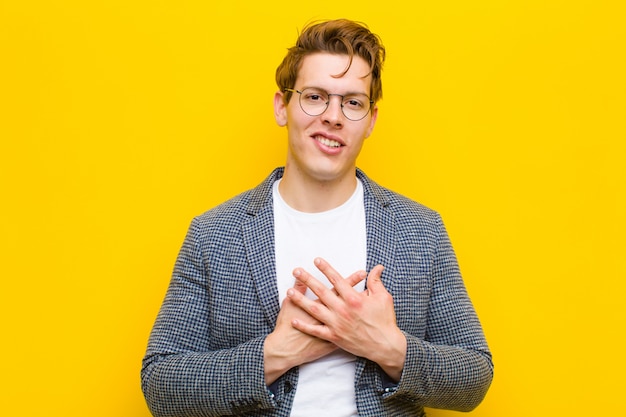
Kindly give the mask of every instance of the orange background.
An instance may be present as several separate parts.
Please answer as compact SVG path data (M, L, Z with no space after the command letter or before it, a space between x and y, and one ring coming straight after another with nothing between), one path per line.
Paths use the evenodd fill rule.
M2 378L0 393L3 416L149 417L139 386L139 369L149 332L165 291L177 252L192 217L256 184L285 159L285 131L273 123L274 70L304 24L313 19L346 17L366 22L383 39L388 51L378 124L358 163L372 178L443 213L467 283L494 354L497 374L486 400L470 415L484 417L582 415L615 416L623 409L625 257L626 15L623 1L588 0L446 0L438 2L372 1L263 2L159 1L27 1L0 1L0 224L3 289L0 293ZM455 411L431 411L430 417L455 416Z

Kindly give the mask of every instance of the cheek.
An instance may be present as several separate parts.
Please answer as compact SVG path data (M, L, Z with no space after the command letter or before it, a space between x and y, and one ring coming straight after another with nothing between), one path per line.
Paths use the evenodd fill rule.
M377 117L378 109L376 106L372 111L370 117L369 115L369 120L365 136L366 138L370 136L373 130L376 123Z
M369 123L365 123L356 133L362 142L366 140L371 134L373 129L373 125Z
M313 118L304 114L301 112L291 110L287 112L287 126L291 131L296 132L303 132L307 127L311 125Z

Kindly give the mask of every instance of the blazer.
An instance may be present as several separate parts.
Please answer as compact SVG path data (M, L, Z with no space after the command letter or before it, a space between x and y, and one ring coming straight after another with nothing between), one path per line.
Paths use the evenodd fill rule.
M289 416L298 380L298 367L292 368L268 388L264 380L263 347L265 338L274 328L280 310L275 268L272 185L285 171L279 167L261 184L193 219L176 262L169 287L151 333L141 372L142 389L150 410L155 417L230 416ZM356 400L359 416L423 416L425 407L470 411L481 402L492 380L493 362L482 329L461 277L457 261L441 218L436 212L376 184L358 169L356 174L363 184L367 239L367 270L378 264L385 266L381 281L393 296L398 325L407 337L407 354L401 380L395 385L374 362L357 357L355 377Z

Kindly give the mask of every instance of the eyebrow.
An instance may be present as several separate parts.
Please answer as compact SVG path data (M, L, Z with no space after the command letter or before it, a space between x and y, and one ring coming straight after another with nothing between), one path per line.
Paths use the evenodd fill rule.
M302 91L308 88L312 88L315 89L320 90L327 93L328 94L334 94L346 97L346 96L357 95L364 95L368 97L369 98L368 94L364 92L354 91L350 91L342 94L329 92L327 89L317 86L311 85L307 85L309 86L304 86L298 90Z

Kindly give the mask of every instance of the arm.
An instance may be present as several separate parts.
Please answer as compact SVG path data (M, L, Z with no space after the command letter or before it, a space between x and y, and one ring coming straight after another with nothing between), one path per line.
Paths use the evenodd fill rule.
M294 366L317 359L335 350L336 345L298 331L289 324L295 318L314 323L313 319L286 299L279 313L276 326L270 324L258 304L258 294L248 274L244 253L239 253L241 245L237 244L224 248L216 255L212 245L200 244L207 241L206 230L193 221L176 263L172 279L152 332L142 369L142 388L149 407L155 416L207 416L238 415L251 410L264 410L289 406L283 398L291 389L277 380ZM346 279L354 286L365 277L358 271ZM304 292L306 287L296 284L293 290ZM274 382L273 393L266 387Z
M441 219L437 218L437 239L433 247L431 263L429 270L430 289L426 314L425 331L412 334L405 332L407 336L407 358L402 378L393 395L402 395L426 407L466 411L470 411L482 401L491 383L493 375L493 362L479 320L469 298L460 273L456 257ZM401 323L406 320L402 316Z
M337 294L333 294L311 275L302 270L293 271L296 278L308 286L319 298L322 304L312 302L293 290L289 295L294 302L318 320L321 324L312 324L293 321L293 326L304 332L332 342L343 349L378 364L384 373L383 380L398 383L384 393L385 398L396 397L427 407L469 411L478 405L486 393L493 375L491 356L485 342L481 327L467 294L459 272L457 262L443 225L439 220L436 241L430 241L431 250L428 259L420 259L419 263L431 265L423 280L402 277L414 277L418 268L415 260L403 263L396 271L407 286L394 296L404 304L400 315L396 318L393 299L380 280L382 266L375 267L368 276L368 291L359 294L347 287L340 276L323 260L318 260L317 265L333 284Z
M215 308L221 308L220 313L238 308L231 300L221 299L222 304L210 308L216 294L229 294L222 290L217 290L209 279L196 220L190 228L178 258L166 296L152 331L142 369L142 388L148 404L154 416L214 416L240 414L252 408L264 409L276 407L276 400L266 387L264 375L263 357L264 329L257 329L265 321L261 313L255 313L257 309L250 308L250 317L238 317L236 312L222 323L217 323ZM242 303L251 302L244 295L239 298ZM229 335L227 329L234 329ZM241 270L232 274L242 274ZM234 278L219 276L224 279Z

